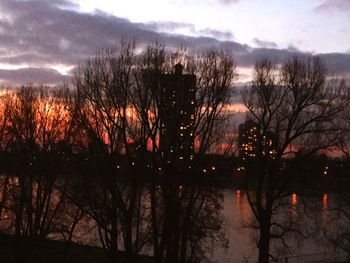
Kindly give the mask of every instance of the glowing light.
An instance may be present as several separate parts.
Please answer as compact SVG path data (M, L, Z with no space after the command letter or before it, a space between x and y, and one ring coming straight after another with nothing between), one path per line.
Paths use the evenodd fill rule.
M236 192L236 201L238 208L240 206L241 200L241 193L240 189L237 189Z
M292 196L292 204L295 205L297 204L297 197L296 193L293 193Z
M326 209L327 207L327 202L328 196L329 195L325 194L323 196L323 209Z
M328 175L328 171L329 167L327 166L325 166L325 168L324 173L323 171L324 176Z

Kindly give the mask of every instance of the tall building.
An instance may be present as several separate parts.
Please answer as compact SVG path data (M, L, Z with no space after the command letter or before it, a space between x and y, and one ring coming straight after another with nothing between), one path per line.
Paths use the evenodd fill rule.
M196 75L182 74L183 66L180 64L175 64L175 74L160 74L160 106L159 110L160 122L160 140L159 140L161 155L169 161L172 160L178 160L179 163L187 163L193 159L194 151L194 119L195 121Z
M239 157L243 159L249 158L256 157L257 139L257 128L253 121L246 121L246 122L239 125L238 138L238 149Z
M261 140L261 154L264 156L269 156L273 157L276 153L273 141L274 137L272 132L268 132L260 137L259 132L257 125L251 120L247 120L247 121L239 125L238 138L238 149L239 157L244 160L246 159L253 158L257 157L259 153L259 140Z

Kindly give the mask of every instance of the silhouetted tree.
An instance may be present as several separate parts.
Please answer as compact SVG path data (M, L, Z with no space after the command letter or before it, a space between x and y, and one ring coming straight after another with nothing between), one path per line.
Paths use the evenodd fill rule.
M9 103L11 99L7 90L1 90L0 101L0 147L1 161L3 164L0 168L0 172L2 175L0 178L1 182L0 187L0 222L5 223L2 221L7 220L3 216L3 212L7 213L6 212L7 207L8 208L7 204L9 200L10 182L10 174L6 172L5 163L8 163L8 157L5 153L8 148L9 137L7 133L7 127L8 117L6 114Z
M76 73L75 84L77 89L76 104L71 111L80 128L81 139L86 144L86 174L90 180L83 179L82 188L76 196L77 203L98 223L102 243L110 252L112 261L118 261L118 250L125 250L129 261L135 260L135 255L139 253L145 244L151 244L157 262L193 262L198 260L200 252L203 253L208 239L223 241L220 231L221 221L219 214L221 195L213 189L198 184L202 175L200 160L218 141L217 131L227 118L223 114L236 78L235 65L231 56L223 52L207 52L192 58L175 56L171 54L167 54L162 46L157 44L150 46L136 56L134 43L122 42L121 47L114 50L108 50L100 52ZM162 73L172 73L171 61L176 57L183 60L185 71L197 75L198 83L196 87L195 113L193 117L193 130L189 129L182 134L175 132L171 142L183 147L189 147L181 137L194 136L196 141L196 152L194 160L190 162L178 162L179 153L170 149L160 149L161 111L165 98L161 97L159 81ZM175 131L180 131L182 115L178 114L169 128Z
M66 103L58 96L41 87L26 86L16 91L10 91L4 113L6 117L6 137L8 144L3 153L10 157L10 161L5 170L6 178L8 178L10 195L7 204L7 208L14 213L6 216L14 221L12 221L18 249L20 253L17 253L18 260L28 260L32 251L24 251L24 256L21 250L22 245L18 243L23 238L28 238L32 240L43 240L50 234L62 232L62 226L69 224L65 212L68 205L65 193L61 191L63 167L64 153L59 151L57 145L68 142L70 125L70 119L68 113L64 108ZM66 228L67 233L72 230Z
M342 103L339 91L336 86L328 85L326 68L318 57L312 57L304 58L294 57L279 67L267 59L256 64L253 83L251 87L247 88L243 95L244 103L247 109L247 118L253 122L257 130L256 157L250 160L254 165L248 165L245 183L248 200L256 221L255 226L258 231L259 239L257 245L259 252L258 263L265 263L269 262L271 240L278 239L286 245L285 238L288 233L301 233L297 223L290 220L283 222L278 220L282 218L277 215L285 205L285 200L289 195L290 187L296 184L298 174L295 171L296 160L302 160L321 149L334 145L335 141L333 136L337 131L334 121L342 109ZM303 146L303 158L293 159L294 155L300 146ZM267 143L272 151L266 151Z
M87 159L92 165L89 180L84 182L85 188L77 198L88 214L94 218L98 225L102 243L110 252L110 256L113 261L118 261L119 241L122 241L122 247L125 251L129 261L133 262L134 256L142 249L140 213L138 212L142 209L140 200L142 191L140 183L141 172L139 168L139 163L135 163L133 148L133 142L137 143L139 139L134 136L138 127L133 115L133 109L130 102L131 90L134 84L135 46L132 42L122 42L120 49L102 51L89 61L75 76L75 84L77 91L76 103L73 115L79 126L87 146Z
M203 177L201 164L204 155L217 145L219 136L218 131L228 118L223 112L227 104L236 79L235 66L232 57L229 53L210 51L192 56L173 54L168 57L161 46L151 46L146 50L141 65L141 76L135 98L136 108L146 131L150 131L148 139L151 143L152 160L151 165L152 183L150 187L152 229L154 254L157 262L162 262L165 258L166 262L194 262L200 258L209 239L215 240L218 244L224 242L220 234L221 222L219 213L221 196L219 192L201 184ZM181 114L175 116L172 120L171 126L166 128L175 131L171 140L172 144L167 146L170 148L162 151L166 153L164 157L158 143L161 117L159 110L163 107L160 89L158 82L161 74L172 73L169 61L182 62L185 66L185 72L195 74L197 78L197 84L195 88L196 97L194 103L193 127L189 129L181 129L183 120ZM176 142L179 148L191 151L182 139L187 136L192 136L196 139L194 160L186 163L179 162L180 154L170 147ZM202 226L200 229L195 226Z
M323 230L327 240L332 244L343 250L349 255L350 253L350 245L349 247L350 235L349 223L350 217L350 199L348 187L350 179L347 167L348 167L350 160L350 134L349 130L350 126L350 94L345 81L341 80L339 84L344 86L343 92L345 99L344 108L340 116L336 121L340 128L337 139L337 145L336 149L342 153L340 169L339 173L333 179L333 189L337 194L337 198L332 206L327 209L331 215L331 224L326 225Z

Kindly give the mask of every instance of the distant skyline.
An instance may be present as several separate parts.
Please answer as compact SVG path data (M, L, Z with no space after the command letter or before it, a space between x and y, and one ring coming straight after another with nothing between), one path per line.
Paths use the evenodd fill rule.
M293 53L308 54L319 54L330 68L331 73L343 76L350 79L350 0L201 0L167 0L130 1L84 0L0 0L0 85L12 84L16 85L29 82L58 83L69 81L73 68L95 53L98 49L115 45L123 37L133 38L141 45L158 41L170 47L183 46L196 49L221 48L231 50L239 66L240 81L249 81L252 67L257 59L266 57L282 61Z

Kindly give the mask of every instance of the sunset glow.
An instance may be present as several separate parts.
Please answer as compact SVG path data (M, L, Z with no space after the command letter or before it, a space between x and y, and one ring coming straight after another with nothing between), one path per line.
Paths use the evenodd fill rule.
M113 0L0 0L0 263L55 262L137 263L270 262L349 262L350 246L350 0Z

